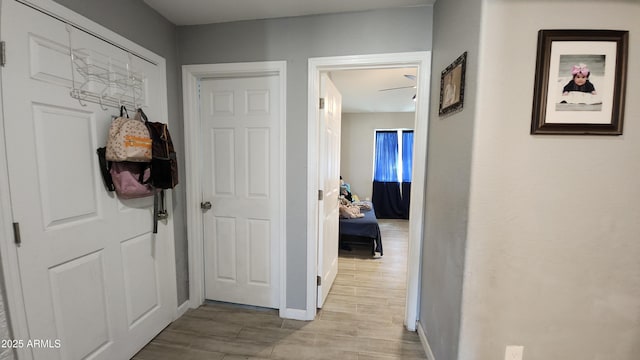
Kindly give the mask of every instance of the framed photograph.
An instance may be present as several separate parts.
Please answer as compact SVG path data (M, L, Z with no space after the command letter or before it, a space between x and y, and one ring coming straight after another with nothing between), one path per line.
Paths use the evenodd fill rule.
M621 135L623 128L623 118L627 71L628 31L602 30L539 30L538 41L531 130L531 134L562 134Z
M439 115L442 115L461 110L463 106L464 96L465 77L467 52L465 52L445 69L441 74L440 102L439 109Z

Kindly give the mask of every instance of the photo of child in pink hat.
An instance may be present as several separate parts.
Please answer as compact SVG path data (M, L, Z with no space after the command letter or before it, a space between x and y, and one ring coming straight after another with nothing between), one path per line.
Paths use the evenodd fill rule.
M583 55L577 54L569 54L565 55L561 55L558 71L556 101L556 111L602 111L602 96L597 90L598 86L603 85L605 57L604 55L587 54Z
M590 72L586 64L582 63L572 67L571 73L573 77L571 81L564 86L563 91L563 95L568 95L572 91L576 91L588 93L595 95L597 94L594 86L589 80Z

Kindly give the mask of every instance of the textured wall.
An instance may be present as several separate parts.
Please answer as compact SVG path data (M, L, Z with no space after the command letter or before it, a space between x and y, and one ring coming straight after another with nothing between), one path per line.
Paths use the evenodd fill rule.
M637 360L640 353L640 204L640 163L638 159L640 146L640 87L635 69L640 62L640 1L548 1L484 0L483 21L473 157L462 324L459 359L470 360L501 359L508 344L524 345L525 360L571 359L592 360ZM539 29L616 29L630 31L624 130L623 136L586 136L530 135L537 38Z

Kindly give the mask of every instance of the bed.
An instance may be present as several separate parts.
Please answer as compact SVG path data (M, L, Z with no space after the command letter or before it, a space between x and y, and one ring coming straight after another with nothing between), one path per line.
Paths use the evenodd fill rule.
M340 218L339 223L339 230L341 246L347 241L362 242L362 240L371 241L372 256L378 251L382 257L383 253L383 248L380 230L373 206L370 202L366 202L370 205L370 210L362 209L361 212L365 217L350 219Z

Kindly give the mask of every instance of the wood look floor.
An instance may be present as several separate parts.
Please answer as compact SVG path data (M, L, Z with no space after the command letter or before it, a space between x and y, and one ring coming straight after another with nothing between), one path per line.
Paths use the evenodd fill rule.
M223 303L208 303L195 310L190 310L163 331L135 356L135 360L162 360L169 359L192 360L208 359L233 360L287 359L296 360L308 359L355 360L426 359L417 333L408 331L403 327L406 288L408 221L400 220L379 220L384 248L384 256L371 257L370 246L351 244L351 251L340 250L338 275L324 306L318 313L316 320L309 322L284 319L279 318L277 310L241 306Z

